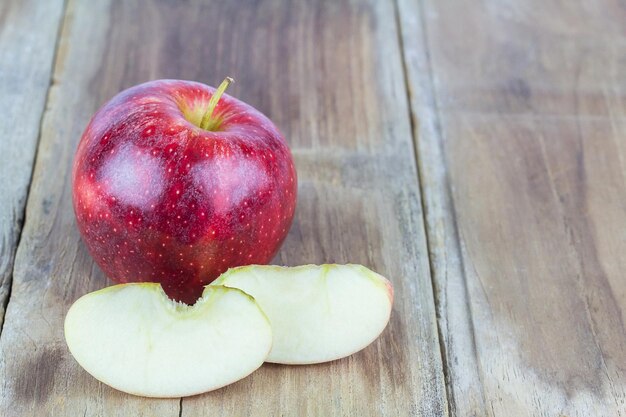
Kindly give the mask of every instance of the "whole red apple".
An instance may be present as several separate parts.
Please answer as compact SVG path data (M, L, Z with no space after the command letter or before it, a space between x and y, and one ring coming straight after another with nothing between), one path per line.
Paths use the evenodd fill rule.
M272 259L287 234L295 211L297 180L292 157L285 140L271 121L251 106L223 93L231 79L227 79L217 90L197 82L173 80L158 80L136 86L122 92L109 101L93 116L80 141L73 165L73 202L79 230L92 256L108 277L117 282L151 281L160 282L169 297L191 304L201 295L203 287L230 267L249 264L264 264Z

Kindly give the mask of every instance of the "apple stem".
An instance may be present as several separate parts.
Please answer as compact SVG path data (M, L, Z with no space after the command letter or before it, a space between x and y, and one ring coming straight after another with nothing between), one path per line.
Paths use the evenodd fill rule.
M208 130L212 130L214 123L212 116L215 109L221 97L230 84L234 82L233 78L229 77L226 77L219 86L214 92L209 102L207 110L203 116L200 125L201 128Z

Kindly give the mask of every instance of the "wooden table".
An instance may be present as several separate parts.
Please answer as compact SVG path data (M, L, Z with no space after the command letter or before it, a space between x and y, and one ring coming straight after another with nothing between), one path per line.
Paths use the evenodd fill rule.
M3 0L0 5L0 308L4 318L0 342L0 416L505 416L626 416L626 9L620 0L524 1L401 0L327 1L167 1ZM157 77L191 79L215 85L227 74L238 80L228 92L262 110L282 129L293 151L300 179L296 219L275 263L292 265L331 262L364 264L393 279L397 297L389 327L373 345L349 358L317 366L294 367L266 365L250 377L218 391L185 399L155 400L128 396L95 381L74 362L64 343L62 323L70 303L87 292L110 285L81 244L71 207L70 166L77 142L93 111L120 90Z

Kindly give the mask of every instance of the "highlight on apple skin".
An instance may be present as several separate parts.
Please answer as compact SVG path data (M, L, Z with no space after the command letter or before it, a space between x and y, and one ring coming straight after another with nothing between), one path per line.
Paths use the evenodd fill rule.
M75 155L72 177L73 203L79 230L90 253L108 277L117 282L161 282L167 295L193 305L205 286L231 266L269 263L286 236L292 221L296 205L297 179L291 153L283 136L269 119L251 106L226 94L221 95L229 82L227 78L219 90L197 82L174 80L151 81L128 89L115 96L95 114L84 132Z
M83 296L72 305L65 319L65 338L71 354L86 371L105 384L127 393L149 397L171 398L198 394L219 388L243 378L261 366L270 351L272 340L271 328L267 318L252 297L237 289L215 286L207 287L196 304L192 306L175 302L168 298L158 283L136 283L112 286Z
M310 265L290 267L252 265L230 269L211 284L241 289L253 297L267 315L272 326L273 342L267 361L284 364L314 364L343 358L361 350L374 341L382 332L389 321L393 302L393 287L389 280L361 265Z

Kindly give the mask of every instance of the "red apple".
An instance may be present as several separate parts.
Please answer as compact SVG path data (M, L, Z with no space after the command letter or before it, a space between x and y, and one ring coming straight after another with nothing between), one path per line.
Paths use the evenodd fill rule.
M288 232L295 210L297 186L296 172L288 146L276 127L267 117L249 105L222 93L231 81L227 79L217 90L197 82L170 80L151 81L123 91L108 102L93 117L80 140L73 166L73 203L79 229L90 253L109 278L120 283L140 281L160 282L169 297L191 304L201 295L203 287L231 267L250 264L264 264L272 259Z

